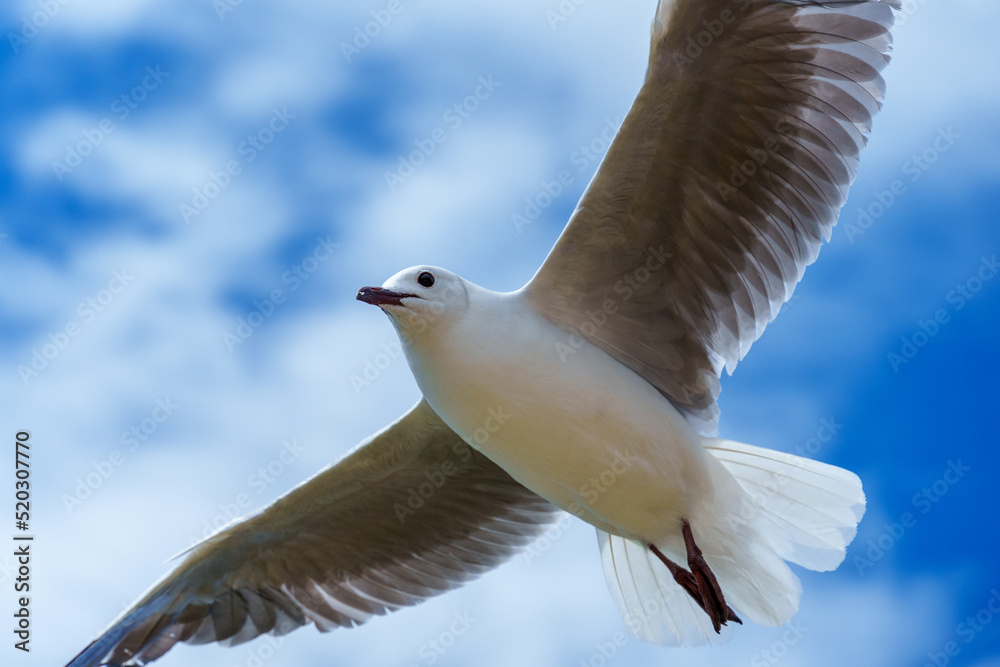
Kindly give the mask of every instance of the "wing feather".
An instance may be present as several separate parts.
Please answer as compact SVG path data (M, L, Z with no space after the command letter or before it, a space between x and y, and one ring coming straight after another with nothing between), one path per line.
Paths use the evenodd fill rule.
M590 340L652 383L703 432L715 431L719 380L723 367L731 372L788 298L830 234L858 170L859 156L886 90L880 73L888 63L896 0L661 0L656 13L647 78L605 159L552 252L525 290L533 306L550 321Z
M422 400L413 410L338 462L263 510L190 549L183 562L70 663L70 667L106 665L145 665L162 656L179 642L239 644L265 633L282 634L311 623L321 631L358 625L377 615L419 602L457 586L493 568L535 538L559 513L558 509L524 487L457 437Z

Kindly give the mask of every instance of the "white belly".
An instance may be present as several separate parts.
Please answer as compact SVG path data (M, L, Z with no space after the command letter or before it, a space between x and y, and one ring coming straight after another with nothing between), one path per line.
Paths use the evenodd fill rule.
M498 464L519 482L555 504L607 532L642 541L656 540L676 532L680 519L691 516L692 501L710 491L701 440L679 412L648 383L590 343L568 348L569 334L545 322L529 335L522 331L503 331L503 346L485 346L462 358L452 351L445 362L410 359L421 388L433 409L466 441Z

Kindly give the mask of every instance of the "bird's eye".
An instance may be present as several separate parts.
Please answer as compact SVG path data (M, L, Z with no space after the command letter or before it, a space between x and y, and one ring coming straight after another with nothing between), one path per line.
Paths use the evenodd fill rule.
M425 288L429 288L433 286L435 282L435 279L432 273L425 271L420 273L418 277L418 283Z

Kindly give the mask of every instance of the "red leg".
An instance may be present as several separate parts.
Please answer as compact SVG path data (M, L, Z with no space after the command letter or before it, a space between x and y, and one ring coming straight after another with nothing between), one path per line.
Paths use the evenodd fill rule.
M690 525L685 519L682 525L682 532L687 550L688 564L690 570L697 582L703 601L703 607L710 617L717 634L720 630L721 625L725 625L729 619L742 624L741 621L726 604L722 591L715 576L694 540Z
M690 595L709 616L717 633L721 632L721 626L730 621L742 624L741 620L725 602L723 595L715 577L694 541L688 522L684 521L682 529L688 554L689 571L670 560L652 542L647 547L665 564L677 583Z

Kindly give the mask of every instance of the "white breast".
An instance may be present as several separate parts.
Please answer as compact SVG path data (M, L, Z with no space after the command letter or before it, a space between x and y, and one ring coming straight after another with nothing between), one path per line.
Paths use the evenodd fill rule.
M536 314L517 294L490 294L494 299L473 305L462 324L443 334L436 345L407 354L418 383L429 403L451 428L528 488L601 529L622 536L649 541L671 534L694 501L710 490L700 438L677 410L648 383L598 348L568 334Z

